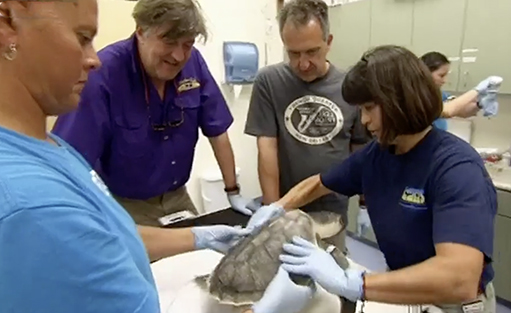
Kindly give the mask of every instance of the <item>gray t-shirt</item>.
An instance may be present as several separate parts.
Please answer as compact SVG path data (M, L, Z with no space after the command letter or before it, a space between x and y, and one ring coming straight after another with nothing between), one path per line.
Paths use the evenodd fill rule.
M282 196L303 179L321 172L345 160L350 153L350 144L363 144L371 139L360 119L360 108L346 103L342 98L341 87L345 75L332 65L325 76L312 82L305 82L295 75L287 63L279 63L261 69L255 80L244 133L255 136L277 137L280 174L280 191ZM329 194L300 209L307 211L326 210L342 213L346 219L347 197L334 194Z

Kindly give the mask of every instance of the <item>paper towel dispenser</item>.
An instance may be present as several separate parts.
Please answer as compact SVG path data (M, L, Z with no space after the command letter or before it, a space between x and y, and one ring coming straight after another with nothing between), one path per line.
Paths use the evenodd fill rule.
M259 53L256 45L248 42L237 42L231 41L229 42L224 42L223 47L225 74L225 82L228 84L249 84L253 83L259 67Z

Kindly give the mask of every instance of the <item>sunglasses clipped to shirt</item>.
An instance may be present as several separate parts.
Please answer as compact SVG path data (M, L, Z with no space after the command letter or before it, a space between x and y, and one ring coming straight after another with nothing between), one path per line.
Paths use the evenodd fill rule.
M145 98L148 115L149 121L153 130L156 131L164 131L167 127L174 128L178 127L183 124L184 120L184 107L182 101L180 97L180 92L177 86L174 80L174 87L176 91L177 96L175 98L174 102L175 106L179 108L180 112L180 116L179 120L175 121L167 121L161 124L155 123L153 121L150 108L150 102L149 87L144 73L142 73L143 80L145 92ZM164 116L168 117L168 112L165 112Z

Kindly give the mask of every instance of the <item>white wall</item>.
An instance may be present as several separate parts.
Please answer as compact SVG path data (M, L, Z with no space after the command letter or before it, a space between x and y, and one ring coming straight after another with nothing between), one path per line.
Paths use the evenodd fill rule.
M232 88L222 84L222 78L224 74L222 62L222 42L236 40L254 42L258 47L260 58L259 62L260 66L280 62L283 57L283 50L278 31L276 20L277 8L275 0L199 0L209 24L210 38L205 46L198 44L197 47L203 54L211 71L219 84L234 116L234 123L229 130L229 134L234 151L237 166L240 167L240 183L243 196L255 197L260 195L260 189L257 177L257 153L255 139L243 134L251 89L250 85L243 88L239 97L234 99ZM191 178L187 185L193 201L198 207L202 208L200 194L199 177L202 172L217 165L211 148L207 139L202 136L196 148L194 165Z
M222 84L223 71L222 42L236 40L253 42L258 46L260 57L260 66L280 62L284 56L276 21L277 7L276 0L199 0L208 21L210 37L205 45L197 44L197 48L202 52L212 73L220 86L234 116L234 123L230 128L229 133L235 154L236 164L240 169L240 184L242 188L242 194L249 197L255 197L260 195L260 189L257 177L257 152L254 138L247 136L243 134L251 88L247 86L243 88L239 97L235 99L231 88ZM132 8L136 2L116 0L98 0L99 8L99 32L94 44L98 50L109 44L127 37L134 31L135 24L131 16ZM191 177L187 185L189 193L199 210L202 210L199 179L202 172L218 166L208 141L205 137L201 136L196 148L194 164ZM50 118L49 126L50 130L54 119Z

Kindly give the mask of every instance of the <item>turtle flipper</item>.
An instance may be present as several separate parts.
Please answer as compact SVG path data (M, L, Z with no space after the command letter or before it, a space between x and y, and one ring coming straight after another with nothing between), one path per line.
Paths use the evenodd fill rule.
M334 246L328 243L324 240L320 238L320 237L317 233L316 236L316 240L319 247L325 250L329 249L329 247L333 247L333 249L330 253L336 262L342 269L346 269L348 268L350 264L345 255L341 250Z
M330 253L336 262L341 268L345 270L349 268L350 264L345 255L341 250L334 246L327 243L318 236L320 235L316 235L316 238L318 246L326 250L328 249L331 250ZM357 303L349 300L341 296L340 295L341 305L341 313L355 313L356 311Z
M209 280L211 275L209 274L205 275L203 275L195 277L194 281L197 285L201 289L209 293Z
M343 297L339 297L341 298L341 312L344 313L355 313L357 309L357 303L355 302L353 302Z

